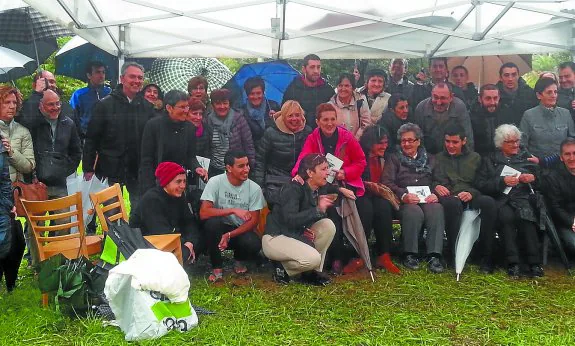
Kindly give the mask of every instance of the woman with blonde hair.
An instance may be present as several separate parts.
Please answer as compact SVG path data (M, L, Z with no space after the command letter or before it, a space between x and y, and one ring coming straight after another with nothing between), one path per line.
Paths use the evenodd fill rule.
M306 126L306 120L303 109L297 101L290 100L285 102L280 111L274 114L274 119L275 125L267 128L259 144L256 149L256 166L254 172L254 181L261 186L268 205L271 207L278 202L279 192L282 186L291 180L291 171L297 161L305 140L312 130L309 126Z

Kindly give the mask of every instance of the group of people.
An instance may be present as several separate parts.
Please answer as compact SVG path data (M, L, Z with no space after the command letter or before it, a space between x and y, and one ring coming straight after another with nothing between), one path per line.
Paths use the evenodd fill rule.
M312 53L303 59L301 76L294 79L285 92L281 105L265 97L265 82L259 76L248 79L243 87L248 101L236 110L229 89L215 89L208 95L208 81L200 75L189 80L187 93L179 90L162 91L157 84L144 85L144 67L129 61L121 67L120 84L113 90L104 85L106 66L96 61L87 66L88 87L77 90L68 104L62 103L54 76L45 70L35 76L32 95L25 102L16 88L0 86L0 129L11 181L26 180L32 173L48 186L49 199L66 195L66 177L75 171L81 160L85 180L104 177L127 188L131 205L130 226L140 228L143 234L181 233L184 265L192 265L200 254L208 254L212 267L210 282L223 280L222 250L233 249L235 273L246 273L246 261L258 260L262 253L274 264L273 279L284 284L294 278L313 285L326 285L331 281L324 271L345 275L360 270L365 264L358 253L346 246L341 205L352 202L368 239L374 234L375 266L396 274L402 271L392 260L393 219L401 223L402 266L416 271L425 259L429 270L437 274L453 261L455 243L464 209L480 209L481 225L479 244L480 268L485 273L493 272L497 258L495 233L499 234L504 246L504 264L510 276L542 276L538 207L531 202L532 194L543 193L567 248L575 254L575 190L566 187L575 186L575 138L574 112L575 63L560 64L558 78L552 73L543 74L532 89L521 79L519 68L511 62L500 66L500 82L476 87L468 81L468 71L463 65L452 68L450 82L446 58L431 58L429 78L421 72L414 83L406 77L407 59L392 59L389 70L372 69L365 75L365 85L357 86L354 74L342 73L335 89L321 76L321 59ZM265 206L269 210L262 238L255 231ZM341 169L333 169L331 156L341 160ZM202 166L197 157L209 159L209 167ZM425 232L425 250L419 248ZM8 202L2 213L12 210Z

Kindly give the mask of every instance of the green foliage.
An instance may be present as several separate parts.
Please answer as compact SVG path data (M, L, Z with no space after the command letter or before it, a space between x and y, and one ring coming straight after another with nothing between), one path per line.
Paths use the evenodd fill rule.
M231 58L219 58L217 59L229 68L232 74L235 74L239 69L241 67L245 64L256 63L258 59L254 58L241 58L237 59Z
M73 92L78 89L85 86L87 83L76 79L63 76L56 76L57 86L63 91L62 100L64 102L68 102ZM16 86L23 95L24 99L28 98L32 91L32 76L26 76L15 81ZM41 65L42 69L55 73L55 52L47 59L45 63ZM71 39L71 37L63 37L58 39L58 46L61 47Z
M557 73L557 66L561 63L567 61L572 61L572 57L570 52L563 52L559 53L545 54L537 55L533 55L532 64L532 71L522 76L526 83L532 87L533 87L539 78L539 74L543 72L552 72Z

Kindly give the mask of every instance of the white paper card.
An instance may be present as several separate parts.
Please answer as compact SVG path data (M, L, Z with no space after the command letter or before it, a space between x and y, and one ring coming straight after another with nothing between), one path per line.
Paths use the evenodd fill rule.
M197 159L201 167L205 169L205 170L209 170L210 160L211 159L199 156L196 156ZM206 183L200 177L198 185L198 189L203 190L205 187Z
M337 173L341 168L343 164L343 161L335 156L329 153L325 156L328 162L329 168L330 173L326 179L328 183L333 183L334 180Z
M500 176L504 177L509 176L517 176L521 174L521 172L513 168L506 165L505 165L502 171ZM512 187L511 186L507 186L502 193L507 194L511 191Z
M419 198L420 199L420 203L426 203L425 199L432 194L431 193L429 186L407 186L408 193L416 194Z

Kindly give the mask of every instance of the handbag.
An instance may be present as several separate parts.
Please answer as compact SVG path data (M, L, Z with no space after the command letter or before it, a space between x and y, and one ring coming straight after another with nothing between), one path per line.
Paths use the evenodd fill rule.
M33 176L32 183L28 184L18 180L13 183L13 189L14 203L16 207L16 214L20 217L25 216L25 211L21 202L21 198L22 199L33 201L44 201L48 199L47 186L43 183L38 180L34 171Z
M399 210L400 201L390 188L383 184L369 181L364 181L364 185L367 191L375 195L385 199L391 203L395 210Z

